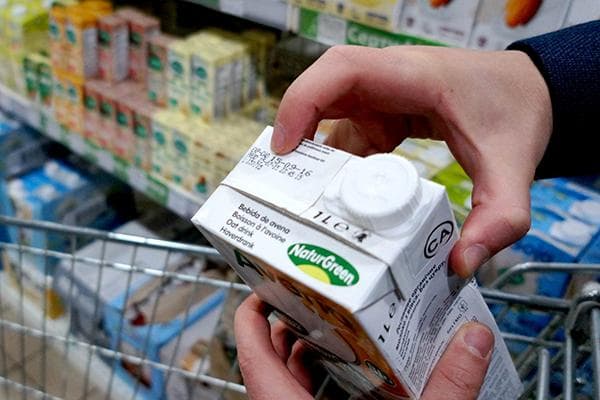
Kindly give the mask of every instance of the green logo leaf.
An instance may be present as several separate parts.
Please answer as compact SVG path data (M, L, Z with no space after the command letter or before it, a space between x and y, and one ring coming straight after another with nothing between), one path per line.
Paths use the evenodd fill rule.
M184 155L187 154L187 147L184 142L180 141L181 140L176 140L174 143L175 148L177 151L179 153Z
M159 131L155 131L154 133L154 137L156 142L161 145L164 145L165 143L165 137L163 133Z
M92 96L86 96L85 101L85 105L86 109L91 110L92 110L96 109L97 105L96 99Z
M117 115L117 121L120 126L127 126L128 122L128 119L126 114L122 112L118 112Z
M171 67L173 71L177 74L182 74L183 72L183 67L181 63L177 61L175 61L171 63Z
M154 55L150 55L148 59L148 67L153 70L156 71L162 71L163 69L163 65L160 58L158 56Z
M76 42L76 37L75 33L72 29L68 29L66 33L67 38L68 40L71 44L75 44Z
M147 136L147 131L143 124L136 124L135 129L135 135L141 138L146 138Z
M201 67L197 67L195 71L196 76L200 78L201 79L206 79L207 75L207 73L205 69Z
M98 36L99 40L99 44L106 47L110 45L111 39L110 33L109 33L105 31L100 31Z
M359 275L355 268L346 260L338 255L328 250L318 246L302 243L297 243L292 245L288 249L288 257L302 272L324 283L337 286L354 286L359 280Z
M142 36L137 32L131 32L130 37L130 44L136 47L138 47L141 45L142 41Z

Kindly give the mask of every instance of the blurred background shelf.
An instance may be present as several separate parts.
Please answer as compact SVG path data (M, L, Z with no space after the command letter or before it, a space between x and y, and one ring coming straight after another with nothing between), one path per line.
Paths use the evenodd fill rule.
M31 127L48 137L62 144L78 155L97 165L107 172L117 177L138 191L146 195L159 204L167 208L183 218L190 219L206 199L190 194L179 188L118 158L106 150L96 146L79 135L68 131L60 127L49 111L43 109L7 87L0 84L0 109L14 115Z

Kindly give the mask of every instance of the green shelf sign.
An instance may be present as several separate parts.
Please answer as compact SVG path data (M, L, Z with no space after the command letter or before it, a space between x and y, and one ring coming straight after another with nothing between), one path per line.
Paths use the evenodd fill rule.
M346 21L344 40L344 44L357 45L380 48L397 45L428 45L443 46L442 43L405 34L388 32L383 30L371 27L351 21ZM302 8L301 7L299 19L299 34L304 37L314 40L319 41L319 24L323 22L319 12Z
M145 192L149 197L157 202L161 205L166 206L168 200L169 190L166 185L152 177L149 177L147 187Z

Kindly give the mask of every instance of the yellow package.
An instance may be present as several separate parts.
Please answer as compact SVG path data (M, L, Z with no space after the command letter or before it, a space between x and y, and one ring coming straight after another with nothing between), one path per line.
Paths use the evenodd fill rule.
M185 117L181 112L170 110L160 110L152 117L152 172L165 178L171 180L173 173L173 169L170 146L172 142L172 134L175 127L185 124Z
M205 121L209 123L225 117L229 109L228 104L228 90L231 79L232 68L231 57L231 53L222 47L223 45L215 46L211 43L203 42L197 42L193 45L194 49L191 58L191 82L190 105L192 116L200 117Z
M267 92L266 83L267 70L272 51L276 42L276 37L273 33L263 30L254 29L242 32L242 37L247 40L255 51L252 55L246 90L246 95L248 100L265 96Z
M84 115L85 111L84 100L84 81L80 77L70 74L65 74L64 77L65 87L65 91L67 102L67 113L66 124L70 131L82 135L84 131Z
M67 107L68 102L66 94L66 87L67 87L65 75L64 71L57 70L53 70L53 86L52 107L54 114L55 118L60 125L66 127L68 122L66 120L68 112Z
M13 3L6 11L5 17L6 21L5 33L9 48L13 54L22 54L30 52L41 51L47 49L48 45L48 11L34 4L17 3Z
M50 10L49 19L49 32L50 46L49 46L51 57L53 67L58 69L65 70L67 69L66 35L66 26L67 10L65 6L56 5Z
M91 11L79 5L68 7L65 26L66 36L66 42L67 70L71 73L84 79L95 77L98 72L98 59L97 38L98 34L97 25L98 15L109 11Z
M167 83L168 106L172 110L179 111L186 115L189 114L190 104L190 67L193 48L187 41L178 40L173 42L169 45L168 56Z
M193 193L203 195L207 193L212 182L212 168L210 146L211 136L215 135L213 126L206 124L201 121L195 121L190 127L192 139L190 147L190 172L183 185Z

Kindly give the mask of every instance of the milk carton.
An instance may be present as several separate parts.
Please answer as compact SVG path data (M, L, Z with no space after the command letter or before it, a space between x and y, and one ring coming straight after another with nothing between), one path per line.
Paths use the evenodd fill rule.
M375 155L365 159L306 140L291 155L275 156L270 149L272 130L269 126L193 218L196 225L262 299L273 306L279 316L310 346L320 351L323 363L337 380L349 391L380 399L413 399L419 397L433 368L456 330L467 321L477 320L491 327L496 336L493 358L480 399L515 399L523 389L495 323L474 282L462 280L447 267L448 255L458 235L451 209L442 186L419 178L413 166L405 159L391 155Z

